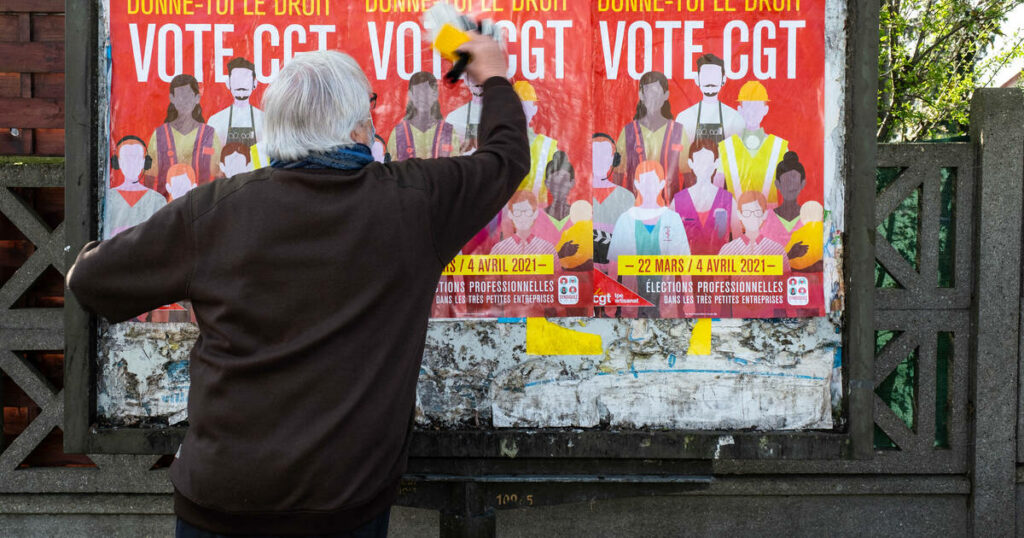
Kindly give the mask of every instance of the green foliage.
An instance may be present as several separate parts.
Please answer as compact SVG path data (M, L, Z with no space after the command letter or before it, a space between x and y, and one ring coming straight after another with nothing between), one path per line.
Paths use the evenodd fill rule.
M1001 30L1010 11L1021 4L1024 0L882 0L880 18L879 81L879 112L877 141L888 142L955 136L966 132L970 98L975 87L989 85L998 70L1018 58L1024 57L1024 34L1004 36Z

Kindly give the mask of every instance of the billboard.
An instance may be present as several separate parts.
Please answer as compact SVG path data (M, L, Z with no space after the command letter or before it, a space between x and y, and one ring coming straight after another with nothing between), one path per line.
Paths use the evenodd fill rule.
M502 318L588 316L636 318L723 317L758 318L824 316L823 281L824 199L824 4L795 1L463 0L456 7L493 20L504 31L509 55L508 74L522 100L530 129L530 170L508 205L462 249L439 280L432 313L433 318ZM170 201L205 183L269 165L263 146L261 95L276 73L295 53L334 48L351 54L366 71L377 100L373 115L378 137L371 149L378 161L471 155L476 147L482 90L472 80L449 86L440 80L448 67L424 40L420 17L434 2L426 0L208 0L112 0L109 4L110 58L110 164L101 219L104 239L139 223ZM184 302L139 316L138 322L187 322L196 319Z
M830 401L838 401L838 330L843 294L838 264L842 259L845 66L844 4L745 0L464 0L455 7L495 21L505 33L511 78L530 124L530 171L507 206L460 251L438 283L432 313L435 320L492 320L431 323L418 387L417 424L441 427L539 427L778 428L831 427ZM371 150L378 163L415 158L458 157L474 153L481 100L473 83L441 81L449 66L423 40L422 13L435 3L428 0L209 0L103 0L108 69L99 79L108 85L109 111L107 168L98 215L104 239L145 220L162 206L200 185L269 165L263 142L262 94L284 64L298 53L321 49L345 50L361 65L377 98L372 114L378 136ZM191 304L165 305L128 323L100 326L96 406L101 424L162 425L187 421L188 347L197 335ZM596 342L584 352L547 333Z

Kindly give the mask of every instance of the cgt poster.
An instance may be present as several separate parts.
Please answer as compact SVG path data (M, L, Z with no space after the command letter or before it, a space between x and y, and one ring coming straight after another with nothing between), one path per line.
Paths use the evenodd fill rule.
M596 284L595 301L599 315L634 317L714 317L759 318L820 316L825 314L822 287L824 118L824 2L792 0L676 0L652 1L598 0L593 3L594 83L593 186Z
M513 198L449 265L438 284L432 314L434 318L565 316L670 317L765 317L825 315L822 294L824 3L749 0L465 0L453 2L458 9L491 19L505 32L511 78L530 124L530 169ZM103 198L102 237L111 238L197 186L269 165L262 143L261 94L284 64L296 54L317 49L340 49L360 62L376 95L373 119L378 135L371 150L382 166L397 159L470 156L476 149L481 101L476 81L441 82L449 66L423 41L422 12L435 3L427 0L110 0L110 167ZM195 321L189 304L175 304L139 317L139 322Z

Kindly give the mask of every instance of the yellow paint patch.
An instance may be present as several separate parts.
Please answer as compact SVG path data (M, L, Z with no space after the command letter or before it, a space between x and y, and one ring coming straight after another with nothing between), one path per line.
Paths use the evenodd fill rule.
M602 340L600 335L585 333L565 328L550 322L543 318L527 318L526 353L536 355L599 355L603 354Z
M711 352L711 330L712 320L709 318L702 318L697 320L692 332L687 355L709 355Z

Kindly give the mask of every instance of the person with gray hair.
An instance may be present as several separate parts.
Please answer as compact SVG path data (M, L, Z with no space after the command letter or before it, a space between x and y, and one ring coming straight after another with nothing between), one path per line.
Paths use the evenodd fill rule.
M370 85L352 57L334 51L302 53L286 64L264 94L264 135L271 166L203 185L174 200L143 223L111 239L87 244L69 271L66 283L79 304L115 324L164 304L191 300L200 332L190 359L189 429L171 468L178 536L324 534L343 536L384 536L407 459L416 387L434 291L443 269L465 243L503 207L527 171L530 160L522 105L505 76L507 58L497 42L477 35L460 49L473 56L466 70L476 80L484 81L479 147L473 156L375 163L369 147L374 138Z

